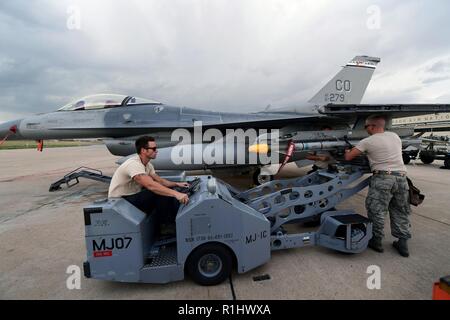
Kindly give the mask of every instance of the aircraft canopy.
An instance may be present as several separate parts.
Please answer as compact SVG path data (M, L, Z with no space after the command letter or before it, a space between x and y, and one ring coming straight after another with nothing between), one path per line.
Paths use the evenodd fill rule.
M68 111L87 110L98 109L111 108L115 107L136 105L143 104L162 104L156 101L142 98L128 96L115 94L99 94L97 95L93 95L78 99L62 107L57 111Z

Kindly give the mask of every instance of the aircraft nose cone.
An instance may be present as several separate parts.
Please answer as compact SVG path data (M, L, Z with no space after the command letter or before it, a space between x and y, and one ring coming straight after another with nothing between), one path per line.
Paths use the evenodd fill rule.
M20 120L16 120L10 121L0 124L0 141L3 141L3 139L12 139L17 140L21 138L19 131L19 127L21 120L20 118Z

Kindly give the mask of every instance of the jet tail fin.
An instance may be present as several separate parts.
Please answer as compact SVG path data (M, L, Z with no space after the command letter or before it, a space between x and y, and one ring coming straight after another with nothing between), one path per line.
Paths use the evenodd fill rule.
M365 56L356 56L331 80L308 102L320 106L331 103L336 104L360 104L367 87L378 63L381 61L380 58Z

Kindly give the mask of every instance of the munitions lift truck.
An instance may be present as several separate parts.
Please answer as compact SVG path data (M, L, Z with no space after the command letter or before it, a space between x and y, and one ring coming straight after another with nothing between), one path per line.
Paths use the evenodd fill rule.
M303 177L286 180L276 180L243 192L212 176L199 176L190 181L190 187L186 191L190 197L188 205L180 205L175 221L176 236L166 238L156 238L153 216L145 214L123 199L115 198L98 201L84 208L85 236L87 251L87 260L84 264L84 275L88 278L125 282L166 283L184 279L185 271L197 283L203 285L216 285L227 279L235 266L238 273L243 273L262 265L271 258L271 251L315 245L347 253L358 253L364 251L372 235L372 225L368 219L351 211L336 211L334 206L368 186L369 177L364 177L367 169L352 165L343 165L335 172L320 170ZM285 225L309 220L320 215L320 226L316 232L296 233L290 234L285 230Z

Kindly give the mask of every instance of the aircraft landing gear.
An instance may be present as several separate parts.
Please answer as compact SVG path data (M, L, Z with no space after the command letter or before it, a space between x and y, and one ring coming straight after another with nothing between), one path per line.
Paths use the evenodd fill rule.
M450 169L450 157L447 157L444 161L444 166L446 169Z
M421 151L419 156L421 161L425 164L429 164L433 163L435 159L435 155L434 152L426 151Z
M404 164L406 165L410 163L411 161L411 157L407 154L403 153L402 155Z

